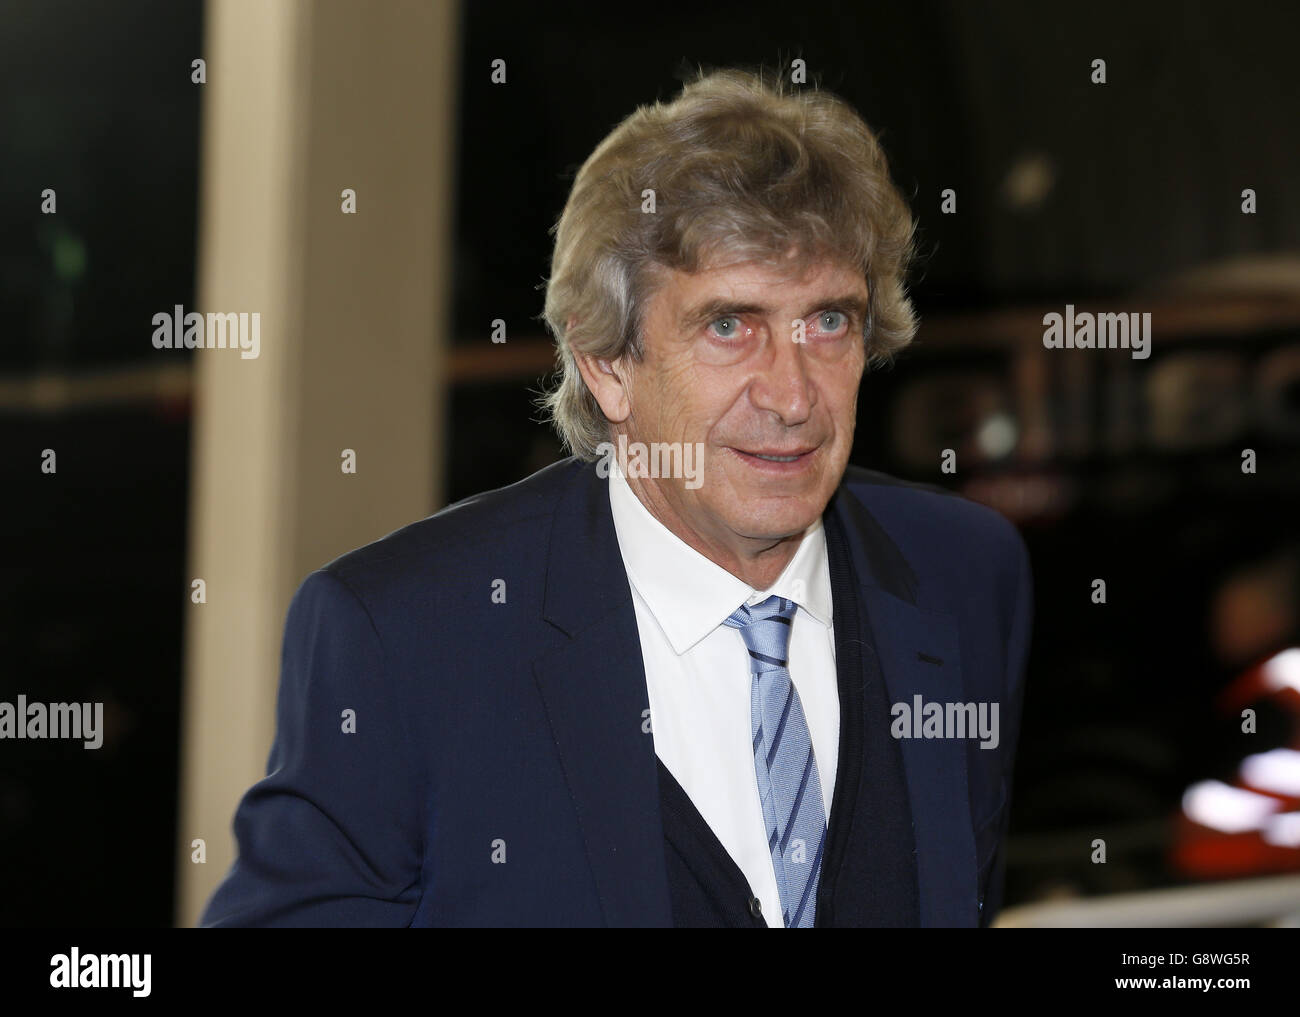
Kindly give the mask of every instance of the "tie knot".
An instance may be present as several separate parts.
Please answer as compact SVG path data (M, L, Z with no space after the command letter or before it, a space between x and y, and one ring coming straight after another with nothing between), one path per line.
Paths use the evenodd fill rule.
M785 667L788 659L788 647L793 618L798 608L793 601L775 596L771 596L757 605L741 605L723 622L727 626L738 629L749 651L752 672L756 674L777 667Z

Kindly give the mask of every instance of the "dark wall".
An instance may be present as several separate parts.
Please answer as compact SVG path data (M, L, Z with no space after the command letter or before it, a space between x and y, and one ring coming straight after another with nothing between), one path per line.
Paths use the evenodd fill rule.
M104 702L106 729L103 748L88 752L75 742L5 741L0 747L0 925L168 925L172 923L181 656L190 430L187 402L122 399L108 385L103 398L67 411L45 411L11 401L0 406L0 530L5 536L0 572L0 701ZM0 378L28 379L40 371L68 377L158 363L150 342L152 314L176 303L193 304L200 92L190 81L190 61L201 54L202 5L196 0L139 0L117 5L45 0L0 5ZM55 450L57 473L40 472L42 449ZM58 211L41 215L41 193L55 190Z

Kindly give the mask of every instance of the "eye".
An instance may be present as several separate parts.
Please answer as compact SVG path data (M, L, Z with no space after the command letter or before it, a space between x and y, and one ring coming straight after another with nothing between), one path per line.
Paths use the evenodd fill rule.
M818 326L821 331L831 333L837 332L848 324L848 316L842 312L832 310L823 312L818 317Z
M728 315L710 322L710 326L719 337L726 339L734 338L737 334L741 323L737 317Z

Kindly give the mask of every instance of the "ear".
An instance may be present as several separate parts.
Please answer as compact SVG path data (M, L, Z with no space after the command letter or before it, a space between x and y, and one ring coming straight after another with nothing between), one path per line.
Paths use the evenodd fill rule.
M630 398L628 387L630 366L626 357L613 361L597 358L589 354L575 352L574 356L584 381L596 400L607 420L615 424L624 422L630 414Z

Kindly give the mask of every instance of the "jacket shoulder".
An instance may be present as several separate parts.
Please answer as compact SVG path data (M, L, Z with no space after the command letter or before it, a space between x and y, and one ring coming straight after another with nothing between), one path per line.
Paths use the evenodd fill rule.
M477 576L497 563L518 563L526 554L544 548L557 503L577 480L582 469L590 465L570 457L549 466L516 483L468 497L336 558L320 567L357 592L404 581L429 581L437 576L452 578L471 571Z
M935 484L907 480L879 471L850 465L842 481L849 492L863 504L885 530L914 569L921 574L943 574L976 566L979 573L986 575L991 571L1003 582L1014 585L1028 562L1027 546L1016 527L996 510Z

